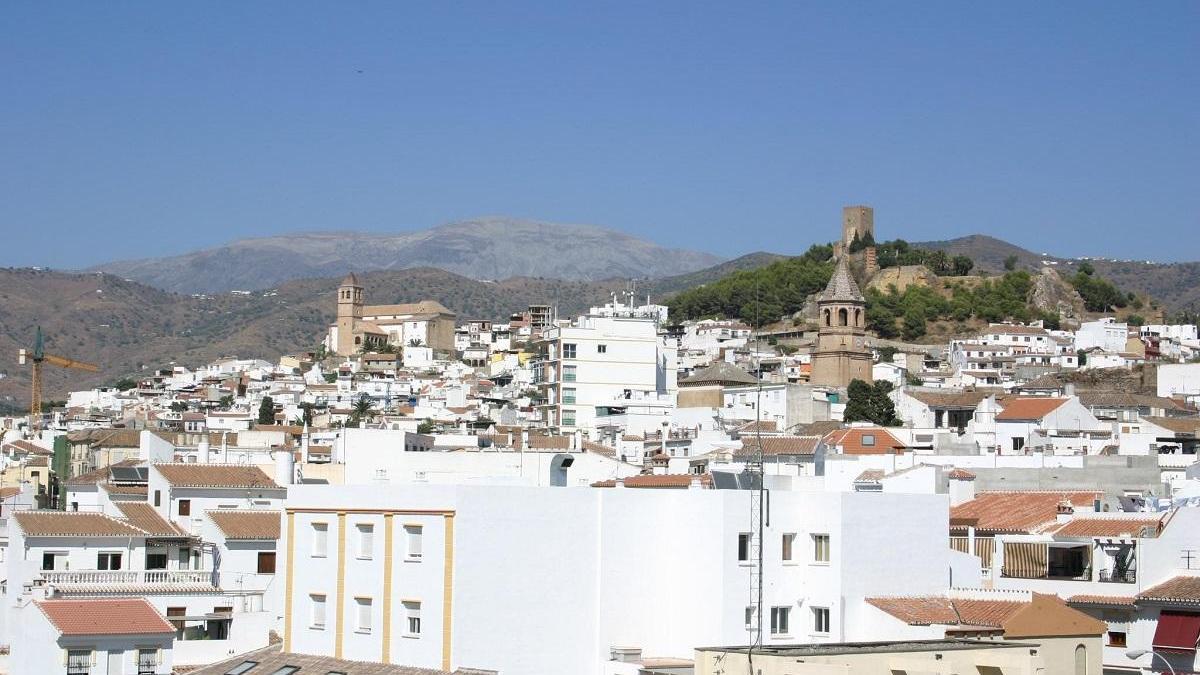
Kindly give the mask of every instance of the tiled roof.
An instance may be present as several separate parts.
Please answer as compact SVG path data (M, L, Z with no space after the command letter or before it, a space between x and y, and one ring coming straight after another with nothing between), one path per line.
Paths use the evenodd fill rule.
M12 515L27 536L145 536L141 530L123 521L98 513L88 512L28 511L18 511Z
M374 662L354 661L325 656L281 652L279 644L271 646L190 670L187 675L225 675L233 668L247 661L257 662L258 666L246 675L255 675L260 672L267 675L287 666L299 667L298 675L322 675L335 672L350 675L496 675L496 671L475 670L461 667L454 671L448 671Z
M849 455L867 455L892 454L905 448L905 444L883 427L852 427L832 432L825 437L824 441L827 446L837 446L842 454ZM865 443L869 439L873 439L871 444Z
M90 429L86 430L68 432L67 436L68 442L73 444L80 443L86 443L91 447L126 447L135 448L140 446L141 431L136 429Z
M800 456L813 456L821 440L818 436L764 436L760 439L754 433L742 437L742 448L735 453L736 456L746 456L755 454L761 440L763 456L795 455Z
M141 460L135 459L129 459L120 461L108 466L101 467L92 471L69 478L64 482L68 485L83 485L96 484L110 479L110 469L113 467L133 467L142 464Z
M996 392L987 390L955 391L951 390L943 391L922 391L904 390L909 396L923 403L930 408L957 409L974 409L983 400Z
M737 428L736 431L740 434L748 434L760 431L764 433L776 432L778 424L776 420L762 420L749 422Z
M571 439L567 436L547 436L532 434L529 437L529 449L536 450L566 450L570 448Z
M755 377L744 370L725 361L716 361L710 365L695 372L690 376L677 382L680 387L714 385L755 385L758 381Z
M1047 331L1043 328L1039 327L1016 324L989 324L988 329L984 332L987 334L1007 334L1030 335L1048 335Z
M1145 417L1146 420L1158 426L1178 434L1200 434L1200 418L1194 417L1181 418L1171 417Z
M116 502L116 506L121 512L126 520L132 525L152 536L171 537L187 536L185 532L176 525L162 518L152 505L144 502Z
M656 488L677 489L690 487L693 479L699 479L703 487L712 487L712 475L707 474L645 474L623 478L623 485L628 488ZM591 487L604 488L611 488L616 486L616 480L606 480L593 483Z
M281 512L276 510L209 510L206 514L228 539L235 540L279 540L281 532Z
M940 625L1002 629L1006 638L1100 635L1107 629L1106 624L1068 606L1058 597L1034 593L1031 600L974 599L948 598L943 596L867 598L868 603L910 625Z
M154 464L153 466L173 487L248 488L276 488L280 487L258 467L247 465L187 464Z
M1147 589L1138 595L1138 600L1148 600L1162 602L1170 602L1194 604L1200 604L1200 576L1176 576L1162 583Z
M148 488L146 485L124 484L117 484L105 482L97 485L111 495L137 495L144 496L148 495Z
M175 628L162 617L149 602L142 598L98 599L76 600L43 600L35 603L51 623L62 635L73 636L121 635L169 634L175 632Z
M1070 604L1091 605L1118 606L1135 606L1136 598L1132 596L1106 596L1098 595L1080 594L1069 597L1066 601Z
M18 439L4 444L4 448L6 452L17 452L30 454L49 455L53 454L52 450L43 447L22 439Z
M976 474L965 469L959 468L955 468L947 474L949 478L955 480L975 480Z
M1162 523L1161 517L1152 517L1123 518L1107 517L1090 517L1074 518L1063 526L1054 532L1055 536L1074 537L1140 537L1143 528L1150 528L1153 536L1157 535Z
M817 302L865 302L864 296L850 273L846 257L844 256L838 259L837 265L825 290L817 296Z
M854 482L880 482L885 476L885 472L881 469L868 469L860 473L854 480Z
M995 416L997 421L1022 421L1039 420L1066 403L1069 399L1050 397L1010 397L1002 400L1000 404L1004 409Z
M616 450L606 445L588 440L583 440L582 445L584 450L612 458L616 456Z
M411 315L421 315L444 314L452 316L456 316L453 312L440 303L434 300L426 300L422 302L387 305L372 305L364 306L361 314L365 317Z
M1103 492L1067 492L1013 491L1009 492L980 492L974 499L950 508L951 528L966 528L965 522L973 522L977 530L983 532L1031 533L1040 531L1056 522L1058 504L1066 499L1076 506L1091 506L1095 499L1102 497Z

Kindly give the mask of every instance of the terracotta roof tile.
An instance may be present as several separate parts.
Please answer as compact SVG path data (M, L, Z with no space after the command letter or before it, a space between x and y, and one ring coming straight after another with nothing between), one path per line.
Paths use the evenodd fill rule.
M281 512L276 510L211 510L206 512L208 516L221 531L227 539L236 540L278 540L281 535Z
M64 482L68 485L83 485L96 484L110 479L110 469L114 467L133 467L142 464L141 460L133 459L127 459L70 478Z
M1109 596L1080 594L1069 597L1066 601L1070 604L1091 605L1120 606L1135 606L1136 598L1132 596Z
M734 456L743 457L755 454L758 445L761 440L762 451L764 456L794 455L801 456L813 456L821 440L818 436L764 436L760 439L753 434L742 437L742 447L736 452Z
M1026 421L1039 420L1065 404L1070 399L1047 397L1008 397L999 402L1004 409L996 415L996 421Z
M1147 589L1138 595L1138 599L1162 602L1172 602L1194 604L1200 604L1200 576L1176 576L1162 583Z
M1103 492L1029 492L1014 491L1010 492L981 492L974 499L950 508L951 529L964 529L971 521L979 532L1031 533L1040 531L1056 523L1058 503L1067 499L1076 507L1091 506L1095 500L1103 496Z
M948 477L954 480L975 480L976 474L965 469L960 468L956 468L949 472Z
M1109 517L1092 517L1074 518L1063 526L1054 532L1055 536L1074 537L1139 537L1144 528L1150 528L1153 536L1157 535L1162 525L1162 517L1152 517L1123 518Z
M824 439L825 445L838 448L841 454L850 455L868 455L891 454L902 450L907 446L895 436L882 427L852 427L831 432Z
M599 443L588 440L583 440L582 445L584 450L612 458L617 454L615 449Z
M162 617L149 602L141 598L101 599L79 600L44 600L35 603L51 623L62 635L77 636L166 634L175 633L175 628Z
M116 506L130 524L150 535L164 537L179 537L188 535L176 525L161 517L154 507L144 502L117 502Z
M654 488L677 489L690 487L693 479L699 479L702 486L707 488L712 486L712 475L707 474L645 474L623 478L623 483L626 488ZM616 486L616 480L607 480L593 483L591 487L604 488L611 488Z
M53 455L53 450L37 445L23 439L19 439L4 444L4 451L7 453L16 452L29 454L48 455Z
M270 674L285 666L300 667L299 675L320 675L335 672L351 675L496 675L496 671L477 670L461 667L454 671L449 671L375 662L355 661L324 656L281 652L279 644L247 653L188 671L188 675L225 675L234 667L248 660L258 662L258 666L246 675Z
M271 489L280 487L258 467L249 465L185 464L154 464L153 467L174 487L246 488L264 488Z
M1066 605L1063 601L1054 596L1034 593L1030 600L1016 600L948 598L943 596L867 598L867 602L909 625L936 625L980 627L1002 629L1006 638L1100 635L1107 629L1106 624Z
M88 512L28 511L19 511L12 515L27 536L133 536L137 537L144 536L144 532L128 523L99 513Z
M957 409L975 409L981 401L996 392L985 390L959 391L917 391L905 389L907 395L923 403L930 408Z

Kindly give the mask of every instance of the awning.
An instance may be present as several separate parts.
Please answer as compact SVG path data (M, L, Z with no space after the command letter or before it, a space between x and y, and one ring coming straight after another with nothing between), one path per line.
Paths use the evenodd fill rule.
M1047 578L1048 572L1048 547L1047 543L1027 542L1006 542L1003 547L1003 561L1002 574L1006 577L1014 578L1037 579Z
M1194 653L1197 649L1197 643L1200 638L1200 614L1170 611L1161 611L1152 644L1154 650L1176 653Z

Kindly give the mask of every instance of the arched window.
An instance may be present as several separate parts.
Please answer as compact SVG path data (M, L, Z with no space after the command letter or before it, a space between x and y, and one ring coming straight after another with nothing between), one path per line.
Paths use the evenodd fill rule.
M840 308L838 311L838 326L848 326L848 310L845 308Z
M831 313L829 309L824 309L824 323L827 327L831 325Z
M362 342L362 337L360 336L356 336L355 339L355 344L359 346Z
M854 325L858 327L862 327L862 319L861 315L862 313L861 309L856 308L854 316L855 317L855 321Z
M1086 648L1083 644L1079 644L1075 650L1075 667L1074 669L1075 675L1087 675L1088 671L1087 666L1087 652Z

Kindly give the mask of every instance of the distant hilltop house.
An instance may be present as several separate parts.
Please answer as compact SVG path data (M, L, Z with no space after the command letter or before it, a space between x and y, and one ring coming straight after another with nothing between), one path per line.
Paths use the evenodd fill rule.
M437 301L429 300L413 303L382 305L364 305L364 289L352 272L341 283L337 291L337 319L329 327L325 344L328 351L343 356L382 348L388 345L429 347L435 352L453 352L456 314Z

